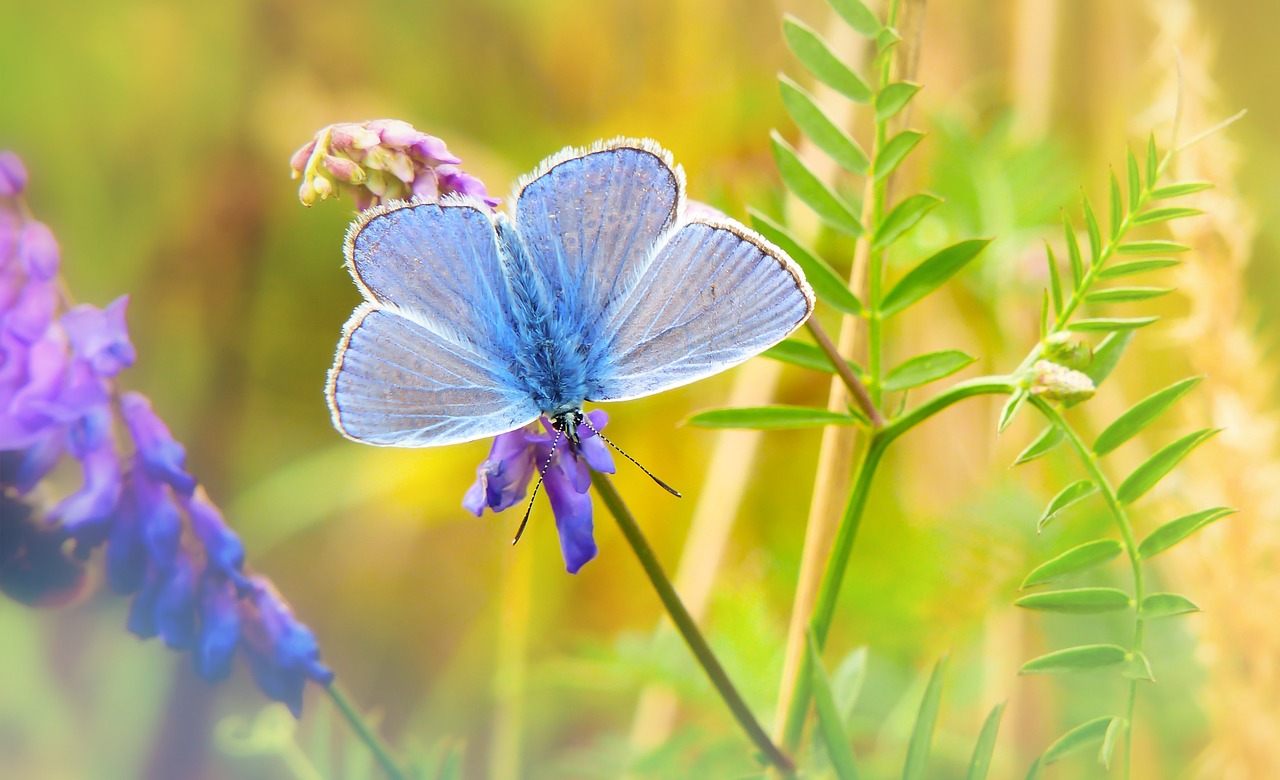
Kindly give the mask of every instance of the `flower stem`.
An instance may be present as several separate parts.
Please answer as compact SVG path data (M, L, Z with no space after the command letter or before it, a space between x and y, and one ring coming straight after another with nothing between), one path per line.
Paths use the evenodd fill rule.
M369 749L390 780L407 780L411 776L401 768L391 754L389 749L335 681L325 688L336 706L357 736Z
M714 686L748 736L771 764L786 775L795 771L794 762L779 749L768 736L731 681L683 604L631 513L607 475L592 471L592 482L606 506L614 517L665 607L671 619Z

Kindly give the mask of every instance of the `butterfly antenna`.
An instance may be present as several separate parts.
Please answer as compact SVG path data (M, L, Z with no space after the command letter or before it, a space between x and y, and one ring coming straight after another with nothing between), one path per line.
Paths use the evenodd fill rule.
M583 415L581 419L584 424L597 436L606 443L639 468L656 483L671 494L679 498L683 495L651 472L630 455L609 439L604 436L591 422L589 418Z
M544 480L545 474L549 468L559 442L561 434L557 431L547 458L539 472L539 477L531 496L522 520L512 542L512 546L515 546L519 541L525 529L531 514L532 508L540 487Z

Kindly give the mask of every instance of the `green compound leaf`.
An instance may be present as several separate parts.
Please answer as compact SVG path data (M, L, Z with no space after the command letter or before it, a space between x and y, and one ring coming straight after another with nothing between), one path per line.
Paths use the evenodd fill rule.
M1051 501L1039 520L1037 526L1037 532L1041 531L1062 511L1096 492L1097 488L1095 484L1089 480L1083 479L1069 485L1061 490Z
M1060 674L1087 671L1117 666L1125 663L1129 656L1125 648L1112 644L1097 644L1074 647L1049 653L1026 662L1019 671L1019 675L1040 674Z
M1030 594L1019 598L1013 602L1015 606L1040 611L1079 615L1103 613L1128 609L1132 605L1132 601L1127 593L1114 588L1104 587L1085 587Z
M1116 248L1117 253L1124 255L1165 254L1171 254L1182 253L1190 251L1191 247L1177 242L1165 240L1148 240L1144 241L1125 242L1118 244Z
M1155 189L1150 196L1152 200L1170 199L1213 188L1214 184L1208 181L1188 181L1169 185Z
M804 342L793 340L786 340L763 352L761 356L789 364L834 375L835 371L828 356L817 346ZM860 366L853 362L846 360L847 364L859 378L864 378L865 374Z
M1112 719L1105 732L1101 746L1099 750L1098 760L1104 767L1109 769L1114 751L1124 733L1125 727L1125 720L1117 717Z
M1189 514L1158 527L1141 542L1138 547L1139 556L1144 559L1148 559L1172 547L1208 525L1224 517L1234 514L1237 510L1226 507L1215 507Z
M1050 283L1050 290L1055 312L1059 314L1064 310L1064 297L1058 263L1051 246L1046 239L1045 243L1046 259Z
M818 105L814 97L786 75L779 75L779 85L783 105L802 132L819 148L844 169L857 174L864 174L869 171L870 161L857 142L827 116Z
M1153 189L1159 174L1159 162L1154 133L1149 134L1146 152L1146 166L1147 186Z
M1069 755L1103 742L1114 721L1121 721L1118 717L1104 716L1083 723L1070 730L1048 747L1040 759L1044 765L1052 764Z
M785 185L805 203L825 222L836 230L856 237L862 235L864 230L857 216L845 201L808 169L800 159L797 152L774 130L771 137L775 161Z
M850 27L860 34L868 38L875 38L882 28L879 20L873 12L860 0L828 0L829 4L845 21Z
M1123 504L1131 504L1151 489L1199 445L1218 433L1221 429L1204 429L1187 435L1168 445L1153 455L1145 462L1134 470L1121 484L1117 490L1117 497Z
M814 706L817 712L820 733L828 756L839 780L855 780L859 776L849 739L844 730L842 719L837 708L828 677L825 671L813 632L811 627L808 631L807 651L809 655Z
M1138 161L1131 148L1127 149L1127 178L1129 202L1129 209L1131 212L1135 211L1139 208L1141 195L1142 184Z
M1012 465L1016 466L1032 461L1048 453L1064 440L1061 430L1051 425L1044 429L1030 445L1021 453Z
M985 720L974 750L967 775L965 780L984 780L988 775L1001 719L1007 703L1003 702L994 707Z
M894 116L902 110L921 89L921 85L908 82L896 82L886 86L875 98L876 121L883 122Z
M936 196L922 193L910 196L899 203L887 214L875 232L872 248L882 248L891 244L917 224L927 214L943 202Z
M881 316L888 318L900 312L935 290L967 265L989 244L990 239L971 239L954 244L939 251L922 262L906 274L884 297L881 308Z
M1177 266L1182 264L1178 261L1170 258L1151 258L1118 263L1107 266L1098 273L1098 279L1114 279Z
M1144 301L1160 297L1172 292L1174 288L1160 287L1119 287L1096 290L1085 295L1085 301L1092 304L1121 303Z
M1025 578L1020 587L1022 589L1071 576L1108 562L1119 556L1124 550L1119 540L1103 539L1085 543L1073 548L1038 566Z
M1083 281L1085 271L1082 256L1075 229L1066 213L1064 211L1062 216L1065 242L1067 249L1069 262L1072 274L1073 284L1073 291L1079 290Z
M1139 650L1133 652L1126 661L1125 667L1122 671L1123 676L1129 679L1154 682L1154 677L1149 660L1143 652Z
M1113 370L1118 363L1125 350L1131 342L1135 334L1135 330L1125 330L1110 333L1095 349L1093 362L1083 372L1090 377L1096 387L1100 386Z
M788 14L783 20L783 34L788 46L805 68L819 80L856 102L867 103L873 99L873 93L864 80L838 58L830 49L817 32L794 16Z
M875 180L883 179L894 171L923 138L924 134L911 130L903 130L888 140L876 156L873 167Z
M1176 219L1202 215L1204 211L1194 208L1171 207L1150 210L1134 216L1133 225L1144 225L1160 223Z
M1124 214L1124 203L1122 198L1120 184L1113 169L1110 174L1109 204L1110 208L1110 237L1113 241L1119 236Z
M1067 329L1077 332L1107 332L1131 330L1147 326L1157 321L1159 317L1152 316L1148 317L1126 318L1091 318L1079 320L1069 324Z
M777 405L779 406L731 408L711 410L695 414L686 420L687 424L697 427L715 429L721 428L770 430L821 427L829 425L857 425L862 422L855 416L819 408Z
M1102 248L1101 232L1098 221L1089 199L1085 196L1082 200L1082 206L1090 248L1090 265L1096 265L1099 261Z
M1192 377L1176 383L1149 396L1136 404L1120 416L1099 435L1093 447L1094 453L1100 456L1108 454L1126 442L1146 427L1192 389L1201 381L1201 377Z
M926 354L909 359L889 372L883 383L883 389L887 391L898 391L920 386L956 373L977 360L961 351L949 350Z
M929 757L934 730L940 707L942 688L948 662L948 656L944 655L935 665L926 688L916 719L908 746L903 773L903 780L919 780L924 777Z
M1199 612L1200 608L1186 597L1173 593L1155 593L1146 597L1142 602L1139 613L1140 617L1145 620L1154 620Z
M997 428L999 433L1003 433L1010 425L1018 412L1023 407L1029 395L1025 389L1020 389L1011 394L1002 408L999 418Z
M755 209L749 209L748 213L755 229L788 254L803 270L807 280L820 300L847 314L860 317L864 310L860 301L826 262L808 250L784 227Z

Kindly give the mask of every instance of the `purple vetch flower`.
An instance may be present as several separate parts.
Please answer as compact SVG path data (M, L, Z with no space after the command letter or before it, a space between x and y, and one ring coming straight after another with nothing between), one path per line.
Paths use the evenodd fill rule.
M9 198L19 196L24 192L28 178L27 171L21 159L13 151L0 151L0 198Z
M441 139L416 130L410 124L398 120L382 119L359 123L339 123L321 129L314 139L295 152L290 162L294 178L302 178L299 196L304 205L346 193L351 195L360 210L394 199L417 198L433 202L447 194L454 193L482 198L491 208L501 201L490 197L480 180L463 172L459 167L461 159L451 154Z
M303 690L308 679L327 686L333 680L333 672L319 662L319 647L312 632L297 620L285 601L266 580L255 578L249 584L249 598L240 604L243 641L255 679L262 690L270 697L286 704L296 716L300 716Z
M542 431L534 424L495 437L489 456L477 469L477 480L464 496L463 507L479 517L487 507L496 513L517 504L525 497L528 485L536 470L544 468L543 480L555 517L566 570L575 574L598 553L593 535L592 504L588 493L591 483L590 470L611 474L616 472L612 457L607 447L595 434L608 423L608 416L603 410L593 410L586 415L590 425L584 422L577 429L579 443L575 446L544 417L541 421Z

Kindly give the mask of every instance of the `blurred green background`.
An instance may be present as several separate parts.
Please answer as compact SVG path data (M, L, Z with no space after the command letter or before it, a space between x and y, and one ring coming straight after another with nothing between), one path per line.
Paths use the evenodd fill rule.
M340 3L329 0L207 3L124 0L81 4L7 2L0 6L0 145L20 152L31 171L30 205L61 239L67 279L80 300L103 303L127 291L138 362L125 384L148 395L190 452L190 465L245 539L252 567L270 576L320 638L325 659L392 740L409 748L462 743L467 777L616 777L623 771L638 693L652 681L672 685L683 702L670 748L634 770L654 776L735 776L751 771L750 750L679 644L649 641L661 608L608 517L597 518L600 557L575 577L564 574L549 509L540 504L519 547L509 544L519 513L474 519L459 507L487 443L411 452L359 447L332 431L321 391L340 327L359 297L340 262L349 201L301 208L287 166L291 152L327 123L394 116L444 139L494 194L560 147L619 134L655 137L687 168L691 195L741 217L748 202L778 215L786 210L766 142L771 127L796 138L777 98L776 72L803 76L780 40L779 17L790 10L842 42L822 2L512 0ZM1250 432L1269 430L1276 251L1280 249L1280 57L1274 56L1280 6L1270 1L956 0L927 8L913 125L930 133L902 186L938 192L950 201L916 233L920 249L971 234L997 237L991 251L945 294L892 333L892 363L927 349L960 348L983 358L976 370L1009 371L1035 340L1040 243L1082 187L1094 194L1150 129L1168 133L1177 49L1184 59L1190 133L1246 107L1251 114L1216 140L1197 175L1218 180L1224 228L1206 229L1206 276L1180 279L1189 292L1161 309L1176 317L1224 311L1259 361L1220 378L1243 399L1243 410L1202 403L1189 416ZM926 671L944 650L954 654L934 768L941 778L960 771L983 713L998 699L1012 699L998 749L997 776L1013 776L1059 732L1121 696L1118 683L1014 677L1020 662L1066 641L1107 641L1125 626L1029 618L1007 605L1034 563L1106 527L1099 515L1035 536L1033 523L1047 497L1076 476L1065 458L1013 473L1006 466L1035 432L1027 420L996 441L994 404L974 403L925 428L897 451L872 501L830 646L831 664L857 645L871 646L870 673L858 711L860 756L873 776L897 766ZM264 704L241 669L232 685L214 690L191 678L186 659L123 631L127 604L105 593L52 613L0 601L0 777L130 778L183 769L182 777L290 777L279 756L226 756L228 746L200 742L225 715L253 716ZM1218 776L1214 756L1248 754L1254 771L1271 761L1261 738L1233 751L1233 727L1278 718L1275 703L1231 699L1267 682L1264 657L1277 640L1216 568L1235 554L1263 573L1277 560L1244 554L1276 541L1235 530L1160 570L1194 599L1241 610L1159 627L1151 644L1160 683L1143 692L1137 761L1154 776ZM703 623L761 717L772 716L820 434L770 433L738 466L750 473L744 499L722 508L733 524ZM610 407L610 437L692 498L676 502L624 464L617 480L668 567L712 553L684 547L717 434L678 426L690 412L726 404L740 370L659 397ZM1099 419L1197 367L1210 337L1168 325L1118 372L1117 397L1098 400ZM312 689L298 739L325 777L356 777L362 757L341 736L331 768L320 745L338 733L328 701ZM825 404L826 377L786 367L774 397L789 403ZM1242 501L1224 475L1207 469L1181 486ZM1235 443L1262 470L1275 455L1269 438ZM1262 497L1238 527L1268 534ZM820 236L834 263L847 263L848 245ZM1173 517L1156 502L1139 527Z

